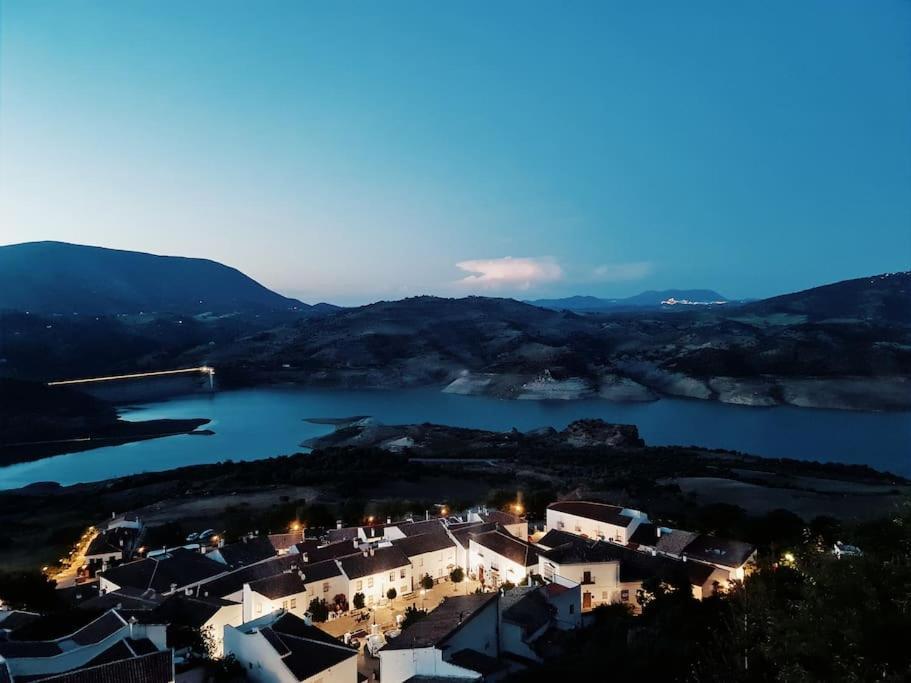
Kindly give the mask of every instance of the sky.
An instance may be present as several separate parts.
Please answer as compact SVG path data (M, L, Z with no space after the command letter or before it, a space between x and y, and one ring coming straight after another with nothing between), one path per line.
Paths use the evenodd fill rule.
M237 267L269 287L304 300L349 304L423 294L535 297L572 295L628 296L646 289L712 288L731 298L766 296L839 280L911 268L911 3L900 0L717 2L311 2L0 0L0 244L50 239L157 253L210 258Z

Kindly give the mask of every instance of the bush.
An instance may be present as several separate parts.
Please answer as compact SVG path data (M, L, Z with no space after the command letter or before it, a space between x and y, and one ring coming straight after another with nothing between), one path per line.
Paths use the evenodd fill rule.
M454 583L461 583L464 579L464 570L460 567L455 567L450 573L450 580Z
M358 592L353 595L353 605L355 609L363 609L365 605L365 598L364 593Z
M324 600L319 598L313 598L310 603L308 609L309 612L313 621L319 623L327 621L329 613L328 603Z
M426 610L420 609L413 605L406 608L401 626L402 630L426 617L428 613Z
M424 589L429 590L433 588L434 584L434 580L429 574L425 574L421 580L420 584Z
M393 587L394 588L389 588L386 594L387 598L390 600L394 600L397 596L397 592L395 588Z

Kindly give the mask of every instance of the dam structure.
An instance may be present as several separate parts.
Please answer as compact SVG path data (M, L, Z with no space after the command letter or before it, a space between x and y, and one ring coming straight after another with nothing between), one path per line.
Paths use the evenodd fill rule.
M69 387L113 403L124 403L134 401L147 401L166 398L177 395L192 393L208 393L216 391L215 370L211 365L198 367L104 376L53 381L46 384L50 387Z

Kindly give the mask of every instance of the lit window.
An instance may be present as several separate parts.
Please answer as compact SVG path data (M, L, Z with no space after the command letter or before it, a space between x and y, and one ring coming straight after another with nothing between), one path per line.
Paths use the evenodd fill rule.
M395 575L394 571L389 573L389 581L391 584L394 580Z
M628 602L629 600L629 591L625 589L621 591L621 601L624 602Z
M296 609L296 598L291 598L290 601L290 606L292 610L295 609Z
M400 578L403 579L406 577L406 570L404 567L400 569Z
M287 610L288 608L288 602L289 601L286 600L282 601L282 608L283 610Z
M362 580L358 580L356 584L356 590L359 592L363 590L363 582Z
M368 588L372 588L374 583L373 577L369 577L367 581L367 586Z

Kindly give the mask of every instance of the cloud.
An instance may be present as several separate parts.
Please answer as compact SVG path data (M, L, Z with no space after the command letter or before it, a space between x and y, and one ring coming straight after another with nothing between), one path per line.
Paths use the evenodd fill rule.
M649 262L629 262L631 263L607 264L603 264L594 268L592 272L592 280L600 282L618 282L638 280L647 276L653 272L653 264Z
M528 257L522 258L504 257L495 259L482 259L462 261L456 264L458 268L471 274L459 280L457 284L466 287L486 289L502 289L527 290L536 285L558 281L563 278L563 269L550 257Z

